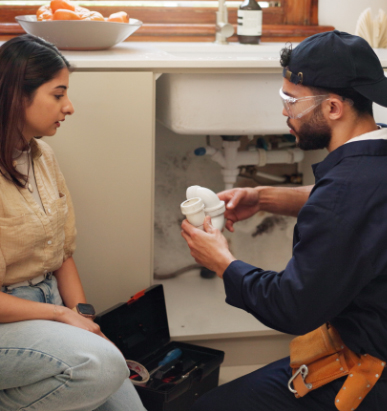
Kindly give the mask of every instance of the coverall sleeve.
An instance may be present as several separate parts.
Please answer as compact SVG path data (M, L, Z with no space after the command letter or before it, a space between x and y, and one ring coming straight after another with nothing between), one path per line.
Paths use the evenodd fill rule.
M301 335L311 331L333 318L348 306L361 289L372 279L373 272L369 258L362 250L360 239L343 218L337 216L330 210L314 205L305 205L299 214L297 226L299 239L293 250L293 256L283 271L279 272L263 270L239 261L232 262L223 275L226 293L226 302L234 306L245 310L269 327L285 333Z

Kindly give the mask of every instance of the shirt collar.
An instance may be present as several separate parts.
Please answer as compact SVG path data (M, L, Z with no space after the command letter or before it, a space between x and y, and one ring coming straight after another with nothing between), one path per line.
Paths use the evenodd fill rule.
M32 159L36 159L42 155L42 153L37 142L35 138L32 138L30 142L31 151L32 157Z
M350 140L327 155L327 156L322 162L312 165L312 168L316 179L316 183L322 178L334 167L346 157L362 156L366 155L371 156L378 156L380 155L387 156L387 127L361 135Z
M353 142L367 140L372 140L383 139L387 140L387 128L383 127L377 130L360 135L349 140L344 144L347 144Z

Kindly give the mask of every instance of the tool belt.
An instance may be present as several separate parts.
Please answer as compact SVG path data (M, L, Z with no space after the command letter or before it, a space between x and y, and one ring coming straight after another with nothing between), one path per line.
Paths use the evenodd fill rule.
M293 374L288 383L289 390L294 393L297 398L305 396L309 392L343 376L348 376L335 399L335 406L340 411L354 411L380 378L385 367L385 362L368 354L358 355L346 347L336 329L328 324L326 324L303 336L297 337L290 342L290 364Z

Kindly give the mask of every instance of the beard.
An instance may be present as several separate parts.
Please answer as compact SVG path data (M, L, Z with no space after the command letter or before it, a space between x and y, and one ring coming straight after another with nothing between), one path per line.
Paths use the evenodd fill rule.
M326 121L322 113L321 106L317 106L313 113L312 117L306 122L302 123L298 131L297 132L291 124L289 117L287 120L287 124L296 134L298 139L297 146L298 147L304 150L313 150L327 148L331 140L332 134L331 128Z

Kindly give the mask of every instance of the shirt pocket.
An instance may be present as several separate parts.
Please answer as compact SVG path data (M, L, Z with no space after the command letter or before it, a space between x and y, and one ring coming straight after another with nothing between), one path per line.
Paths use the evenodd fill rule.
M33 254L36 247L39 247L42 239L42 234L44 237L44 230L39 220L33 215L29 216L23 215L6 218L1 216L0 221L0 239L1 249L7 266L28 258Z

